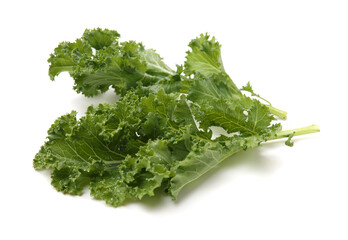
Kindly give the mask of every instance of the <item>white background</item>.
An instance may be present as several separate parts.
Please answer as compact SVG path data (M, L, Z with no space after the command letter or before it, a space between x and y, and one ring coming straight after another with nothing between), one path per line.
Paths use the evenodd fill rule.
M348 181L347 132L348 28L347 1L294 0L290 1L119 1L34 1L2 1L0 8L1 43L0 124L1 157L0 168L0 239L236 239L240 240L263 239L272 240L315 239L348 240ZM131 40L142 41L147 48L154 48L172 68L184 62L188 42L199 34L207 32L215 36L222 45L222 55L225 68L237 85L242 86L250 80L256 92L271 101L273 105L288 112L288 120L283 123L284 129L320 124L321 133L296 138L294 148L287 147L281 142L266 144L256 149L238 154L183 190L177 202L173 202L167 195L131 202L119 208L108 207L104 202L91 199L88 192L80 198L58 193L50 184L49 174L32 169L32 159L45 140L47 130L57 117L74 109L83 114L89 104L101 102L113 102L116 98L111 91L94 99L87 99L72 90L73 82L67 74L63 74L54 82L49 81L47 57L61 41L73 41L81 36L85 28L109 28L119 31L122 41Z

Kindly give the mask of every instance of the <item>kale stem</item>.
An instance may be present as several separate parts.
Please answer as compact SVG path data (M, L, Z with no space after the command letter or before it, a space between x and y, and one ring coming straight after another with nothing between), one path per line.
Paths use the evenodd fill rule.
M272 114L280 118L281 119L285 120L287 117L287 112L274 107L270 105L266 105L269 109L271 113Z
M294 129L287 130L283 130L277 133L276 137L271 140L277 139L286 138L290 136L291 134L295 134L292 136L296 136L308 134L319 132L320 132L320 129L318 125L310 125L310 126Z

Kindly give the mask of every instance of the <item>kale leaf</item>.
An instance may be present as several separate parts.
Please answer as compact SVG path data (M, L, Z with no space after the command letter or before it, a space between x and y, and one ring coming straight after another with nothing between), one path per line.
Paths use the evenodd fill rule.
M73 42L62 42L49 57L49 75L52 81L62 72L68 72L74 80L74 89L88 97L102 93L111 88L122 97L113 104L103 103L96 107L90 105L85 115L78 119L76 110L58 118L48 131L47 140L35 156L33 163L35 169L39 170L46 169L51 171L52 185L59 191L67 194L81 195L87 186L92 196L116 207L131 199L141 199L145 196L153 196L156 189L161 189L176 200L181 189L236 153L259 146L263 142L287 137L286 145L293 146L292 137L320 131L317 125L302 128L282 131L277 118L286 118L286 112L273 107L267 100L265 104L259 101L264 99L254 92L250 83L239 89L225 71L221 58L221 45L207 34L190 41L185 63L175 71L168 67L154 50L145 48L143 44L133 41L119 42L120 34L116 31L101 28L85 31L82 37ZM213 127L219 127L225 130L228 134L213 138ZM251 93L250 97L243 94L244 91Z

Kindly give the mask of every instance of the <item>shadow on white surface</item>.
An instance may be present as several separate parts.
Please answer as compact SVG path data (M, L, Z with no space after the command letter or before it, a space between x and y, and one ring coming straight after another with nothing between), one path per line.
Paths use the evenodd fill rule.
M179 204L186 201L194 192L199 190L207 184L214 184L214 181L224 181L218 178L223 175L225 171L229 174L234 172L238 173L241 168L259 172L266 173L274 170L277 164L275 159L268 155L267 156L262 153L262 149L256 148L241 152L235 154L225 160L195 181L187 185L179 194L177 202ZM277 144L272 144L273 146L266 146L271 148L279 144L275 143ZM232 177L230 177L226 180L233 181Z

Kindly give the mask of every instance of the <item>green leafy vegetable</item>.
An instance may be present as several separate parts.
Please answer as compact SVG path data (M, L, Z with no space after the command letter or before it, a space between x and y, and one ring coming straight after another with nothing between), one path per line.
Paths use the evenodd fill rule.
M127 91L137 87L140 83L144 86L152 85L163 79L175 76L176 72L171 69L164 63L159 55L153 49L145 49L141 43L137 43L133 41L123 42L117 41L120 35L115 31L97 29L93 30L86 30L81 38L72 43L70 42L62 42L55 50L48 60L51 64L49 70L49 74L52 81L60 72L68 71L75 81L74 89L78 92L80 92L87 96L93 96L106 91L111 86L118 93L124 95Z
M78 119L75 111L58 118L48 131L47 140L36 155L33 162L35 170L47 169L52 172L52 184L57 190L68 194L81 195L84 189L89 186L92 197L103 200L114 207L124 204L129 199L140 199L147 195L152 197L157 189L163 189L175 200L183 187L195 180L237 152L256 147L266 141L285 138L287 145L292 146L292 136L316 132L320 129L315 125L297 129L282 131L277 118L286 118L286 112L275 108L267 101L254 92L250 84L238 89L224 69L221 57L221 45L207 34L198 37L190 42L185 63L175 71L168 67L154 50L145 48L143 44L132 41L119 42L119 32L99 29L86 30L82 37L73 42L61 42L49 59L49 75L52 80L62 72L69 72L75 82L74 89L78 92L90 97L104 92L111 88L122 97L113 104L101 104L96 107L90 106L84 116ZM212 127L220 127L229 134L213 137ZM243 91L249 92L251 97L244 95ZM264 105L259 100L266 101Z

